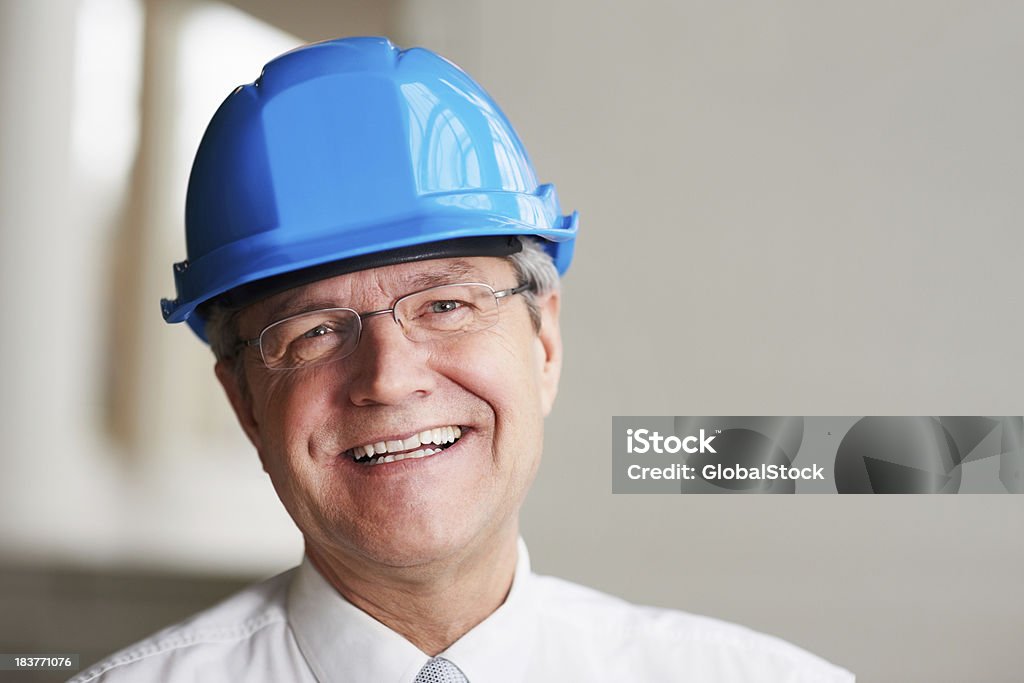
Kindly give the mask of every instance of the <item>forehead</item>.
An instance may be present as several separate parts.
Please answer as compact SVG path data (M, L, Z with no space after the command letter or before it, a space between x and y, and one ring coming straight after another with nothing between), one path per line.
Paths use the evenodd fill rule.
M495 257L466 257L460 258L437 259L379 267L319 280L275 295L251 305L242 313L245 318L255 318L267 323L301 312L321 308L343 306L360 310L387 307L397 298L412 292L438 285L460 282L480 282L500 288L517 284L511 281L512 266L507 259Z

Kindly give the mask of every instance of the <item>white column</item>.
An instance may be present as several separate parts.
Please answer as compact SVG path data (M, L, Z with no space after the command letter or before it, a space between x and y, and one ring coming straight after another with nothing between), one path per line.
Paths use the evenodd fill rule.
M74 409L82 397L81 386L84 373L78 349L83 326L93 323L80 313L88 303L82 301L79 276L87 235L82 233L71 191L70 154L76 0L45 2L7 2L0 5L0 123L0 388L0 546L18 537L31 547L38 517L58 514L71 477L81 464L75 460L82 438L82 413Z

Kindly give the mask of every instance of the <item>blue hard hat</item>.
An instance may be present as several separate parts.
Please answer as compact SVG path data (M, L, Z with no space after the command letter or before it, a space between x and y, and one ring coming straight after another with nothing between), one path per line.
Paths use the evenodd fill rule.
M399 50L386 38L351 38L318 43L293 50L268 63L255 83L236 88L218 109L205 132L192 168L186 202L187 260L174 265L177 298L160 302L166 322L186 322L205 341L202 305L248 286L328 264L386 252L407 253L417 245L462 243L463 238L526 235L539 236L561 274L571 262L578 215L562 216L554 185L539 183L525 149L506 117L483 89L456 65L425 49Z

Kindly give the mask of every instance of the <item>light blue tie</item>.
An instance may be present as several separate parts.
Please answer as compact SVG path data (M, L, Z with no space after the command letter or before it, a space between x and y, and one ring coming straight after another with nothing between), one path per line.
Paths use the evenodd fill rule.
M468 683L468 679L456 665L450 661L441 657L436 657L429 660L418 673L413 683Z

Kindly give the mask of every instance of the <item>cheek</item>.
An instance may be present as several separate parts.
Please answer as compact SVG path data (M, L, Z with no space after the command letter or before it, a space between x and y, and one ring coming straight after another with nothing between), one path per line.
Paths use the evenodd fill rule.
M300 529L306 531L320 527L325 519L334 514L337 496L329 477L311 449L311 444L325 441L321 435L330 421L330 405L331 387L324 382L328 379L314 369L298 375L276 377L264 386L259 412L262 447L259 454L273 486L283 504Z
M262 400L255 411L262 441L261 457L267 465L279 473L287 472L299 475L312 464L309 452L310 437L323 428L330 394L323 385L323 377L317 375L319 368L303 373L284 373L274 376L260 388Z
M499 327L461 338L435 350L431 357L435 369L456 384L488 403L501 418L501 410L527 411L539 402L539 364L536 357L534 340L517 329L507 330Z
M526 329L488 330L459 341L457 348L448 347L448 353L439 355L449 366L444 373L462 389L474 395L488 405L492 414L493 430L492 458L497 469L505 472L505 477L528 482L536 470L543 444L543 415L542 394L539 380L542 363L538 358L538 342L531 325ZM507 492L514 495L515 486Z

